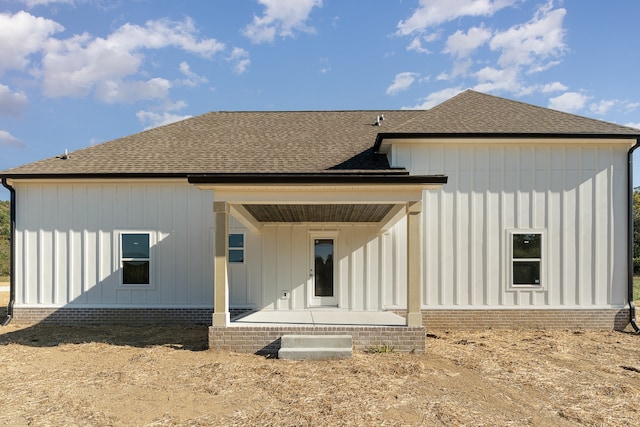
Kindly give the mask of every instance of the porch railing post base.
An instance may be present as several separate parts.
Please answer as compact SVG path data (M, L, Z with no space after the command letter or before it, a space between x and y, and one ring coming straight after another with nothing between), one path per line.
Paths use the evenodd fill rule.
M214 311L212 321L212 326L229 326L230 324L230 312L216 313Z
M407 317L406 318L407 322L407 326L412 327L416 327L423 326L422 323L422 314L420 313L407 313Z

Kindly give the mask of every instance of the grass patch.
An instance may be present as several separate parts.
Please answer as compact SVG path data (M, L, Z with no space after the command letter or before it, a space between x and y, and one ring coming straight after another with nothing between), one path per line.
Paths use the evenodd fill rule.
M0 275L0 283L3 282L9 282L11 277L7 276Z
M640 301L640 276L634 276L633 281L633 297L634 301Z
M390 346L386 343L381 345L377 346L370 347L367 351L369 353L390 353L394 352L394 347Z

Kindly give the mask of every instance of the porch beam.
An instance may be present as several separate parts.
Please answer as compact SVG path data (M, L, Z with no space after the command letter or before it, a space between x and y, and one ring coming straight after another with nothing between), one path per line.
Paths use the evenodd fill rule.
M394 226L405 216L406 212L406 204L398 204L393 206L393 207L385 217L380 222L381 226L379 232L381 234L386 232L390 230Z
M407 313L406 318L407 326L422 326L421 301L421 249L420 244L421 236L420 229L422 202L412 202L406 204L407 224Z
M230 322L229 302L228 263L228 220L230 209L228 202L213 202L213 208L215 215L215 245L214 268L214 311L212 321L212 326L229 326Z
M230 214L232 215L247 228L252 232L257 233L261 231L263 224L256 220L254 216L243 206L239 204L230 204Z

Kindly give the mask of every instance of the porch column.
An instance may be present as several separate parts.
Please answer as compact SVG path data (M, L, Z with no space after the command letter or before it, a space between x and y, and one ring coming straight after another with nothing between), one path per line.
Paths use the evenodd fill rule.
M406 322L407 326L422 326L421 301L421 259L420 242L421 238L420 227L420 223L422 202L412 202L407 204L406 210L407 214L407 309Z
M227 267L228 247L228 226L229 204L226 202L213 202L213 208L215 215L215 246L214 269L214 310L212 322L213 326L227 326L230 324L229 301L228 271Z

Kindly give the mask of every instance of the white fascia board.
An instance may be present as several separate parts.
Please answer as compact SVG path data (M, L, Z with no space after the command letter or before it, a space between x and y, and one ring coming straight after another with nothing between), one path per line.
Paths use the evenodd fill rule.
M231 203L273 204L401 204L422 200L422 190L427 189L438 189L443 185L416 185L406 186L392 185L358 186L279 186L272 185L260 186L250 185L252 186L199 184L197 187L204 190L214 190L216 201L225 201Z

